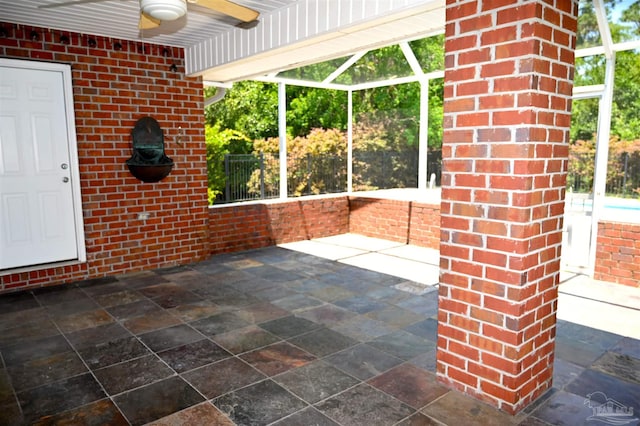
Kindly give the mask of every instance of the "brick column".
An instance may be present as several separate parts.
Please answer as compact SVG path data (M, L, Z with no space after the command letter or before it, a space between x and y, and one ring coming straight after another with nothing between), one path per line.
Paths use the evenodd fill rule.
M441 218L439 314L437 372L440 381L510 413L517 413L551 386L566 172L567 165L575 39L578 6L576 0L486 1L447 0L445 60L445 130L444 134Z

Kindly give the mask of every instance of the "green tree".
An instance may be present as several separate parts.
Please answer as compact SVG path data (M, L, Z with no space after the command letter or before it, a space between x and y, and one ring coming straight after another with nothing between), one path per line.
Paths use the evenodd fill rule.
M636 173L629 173L628 167L635 165L640 168L640 137L637 141L621 140L617 137L612 137L609 143L610 147L608 160L607 177L608 192L626 196L631 195L640 196L640 176Z
M362 164L364 168L379 175L385 172L393 175L392 181L401 186L414 185L408 182L416 179L420 121L420 84L416 82L356 91L354 91L354 111L356 131L354 138L355 150L394 155L391 166L376 167L376 163ZM302 156L324 154L346 156L346 138L336 138L336 134L344 134L347 127L348 92L287 85L287 131L290 162ZM277 153L278 120L277 111L278 85L259 82L242 82L235 84L221 101L206 109L206 122L221 129L232 129L252 139L252 152ZM390 46L369 52L338 78L337 83L352 84L412 75L413 71L399 46ZM443 79L434 79L429 82L428 140L430 149L440 149L442 142ZM444 35L409 42L424 73L444 68ZM284 77L322 82L349 58L339 58L279 73ZM291 163L292 172L288 178L292 181L308 182L308 177L299 172L304 168ZM271 172L268 179L271 185L277 185L277 174ZM321 182L313 182L314 191L321 190ZM334 148L338 139L344 142L341 149ZM376 187L371 182L367 184L363 173L363 186ZM398 157L396 153L401 153L407 157ZM300 192L300 188L295 187L293 192ZM206 95L212 95L213 88Z
M346 187L346 161L347 139L346 134L338 129L312 129L307 136L287 137L287 178L289 189L289 195L298 196L308 193L315 194L326 192L344 191ZM271 159L276 159L279 152L279 138L269 138L254 141L254 152L266 154L265 168L263 177L266 192L275 192L279 181L279 162ZM252 175L248 184L249 192L255 194L259 194L261 185L260 170L256 170Z
M633 140L640 139L640 52L636 51L624 51L616 53L616 70L614 88L614 100L612 108L612 129L611 134L617 136L623 140Z
M249 138L239 131L231 129L220 130L220 124L212 125L205 125L205 136L207 152L208 182L208 194L209 204L212 204L216 198L225 189L226 177L224 167L224 156L231 153L236 154L248 153L251 149L251 142Z
M347 126L347 92L339 90L335 90L312 88L297 86L287 86L287 133L293 137L302 136L310 133L314 129L338 129L342 131L346 130Z
M640 160L637 148L640 141L640 54L637 50L616 52L613 100L611 110L611 119L609 159L607 174L607 192L632 194L640 184L633 170L640 167ZM599 99L585 99L572 103L572 121L570 133L570 153L568 185L579 191L591 191L593 181L593 169L599 113ZM640 1L632 2L620 14L620 22L612 22L612 9L623 4L618 0L604 0L613 42L636 40L640 37ZM605 55L576 58L575 86L603 84L605 79ZM587 47L601 44L601 37L594 11L592 1L582 0L580 4L580 14L578 30L578 47Z
M593 186L595 150L595 141L591 140L578 140L570 145L569 154L569 168L570 172L567 178L567 187L576 192L582 193L591 191Z
M441 79L431 80L429 86L428 119L428 145L430 150L438 150L442 148L443 125L444 116L443 113L444 87L444 79L440 78Z
M252 140L267 137L274 137L278 135L278 98L277 85L255 81L242 81L234 84L227 92L222 100L210 106L205 109L205 122L212 126L219 125L220 129L232 129L240 132ZM205 96L212 96L215 92L216 88L208 88L205 92Z
M631 28L630 29L631 34L636 36L640 36L640 1L635 1L625 10L622 13L621 17L623 21L629 23Z

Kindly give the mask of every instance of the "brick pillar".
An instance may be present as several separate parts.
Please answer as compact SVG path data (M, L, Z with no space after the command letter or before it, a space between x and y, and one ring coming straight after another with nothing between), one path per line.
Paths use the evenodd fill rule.
M551 387L565 185L567 163L577 10L577 0L485 1L447 0L446 14L444 135L441 218L439 314L437 372L440 381L512 414L518 412Z

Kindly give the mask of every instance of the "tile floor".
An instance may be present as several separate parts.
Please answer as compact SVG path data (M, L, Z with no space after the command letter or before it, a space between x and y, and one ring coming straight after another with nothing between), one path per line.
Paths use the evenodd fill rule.
M640 407L640 340L562 320L558 321L554 388L524 413L513 417L441 386L435 379L435 364L437 295L428 253L420 254L426 265L421 277L407 277L408 264L396 276L365 269L353 258L330 259L279 246L237 254L218 256L194 265L76 283L68 286L0 296L0 425L28 424L99 425L368 425L567 425L594 424L594 407L608 397L635 414L616 418L638 426ZM412 258L406 247L382 247L374 260L379 267L390 250L405 261ZM640 310L633 304L627 308L631 313Z

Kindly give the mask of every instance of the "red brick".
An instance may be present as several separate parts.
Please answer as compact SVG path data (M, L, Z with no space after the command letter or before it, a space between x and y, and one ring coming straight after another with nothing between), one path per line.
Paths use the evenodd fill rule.
M504 345L500 342L496 340L491 339L475 334L469 334L469 344L473 347L480 349L480 350L496 354L502 354Z
M504 315L497 312L479 307L473 306L471 309L471 317L479 320L485 322L500 326L504 325ZM472 286L475 290L476 288L484 290L484 293L489 294L493 294L500 296L504 294L504 289L500 290L501 285L495 284L487 281L486 280L482 286ZM493 287L489 286L493 284Z
M445 363L451 365L460 369L464 369L466 364L466 360L450 352L442 351L438 355L438 362ZM454 342L449 342L452 343Z
M461 370L457 369L453 367L448 367L447 371L449 377L460 382L475 388L477 387L478 379L475 375L469 374Z
M123 53L111 50L113 40L93 35L97 43L96 48L88 49L79 46L83 37L78 34L66 33L70 40L69 45L59 43L58 33L38 28L22 27L22 31L12 32L11 36L0 39L0 47L20 43L24 49L11 52L7 56L18 58L52 59L72 65L75 116L78 124L76 128L88 262L84 264L44 269L32 275L3 276L2 283L18 281L24 287L55 284L95 277L177 264L194 262L208 256L208 246L206 183L206 156L202 127L202 84L199 78L186 78L182 73L163 78L162 85L137 89L131 77L137 73L147 73L145 61L165 67L169 60L160 53L163 47L139 42L130 42L132 46L148 49L148 54L141 56L141 61L118 66L116 58ZM136 120L144 115L151 115L157 118L166 135L175 133L179 124L191 121L199 125L183 148L192 153L189 162L160 182L153 184L140 184L122 165L125 158L130 155L130 132ZM183 106L179 120L167 120L162 107L146 101L163 97L168 86L177 91L196 95L195 101ZM180 205L167 201L174 192L173 188L182 173L190 175L190 186L182 189L187 205ZM47 52L43 52L35 45L24 41L33 28L47 38ZM131 221L133 214L143 211L153 212L153 217L146 222L145 231ZM171 238L180 244L165 243L159 244L153 235L163 229L171 229ZM170 60L180 65L184 60L182 49L171 49L175 51ZM133 201L138 202L139 210L129 209ZM145 105L137 105L138 98L145 98ZM130 262L131 257L141 257L141 262ZM183 215L186 206L190 214ZM175 154L169 148L168 155ZM142 245L146 251L139 251Z
M508 128L498 128L494 127L489 129L476 129L478 143L479 142L507 142L511 141L512 131ZM501 102L509 98L507 97L503 97L498 97Z

